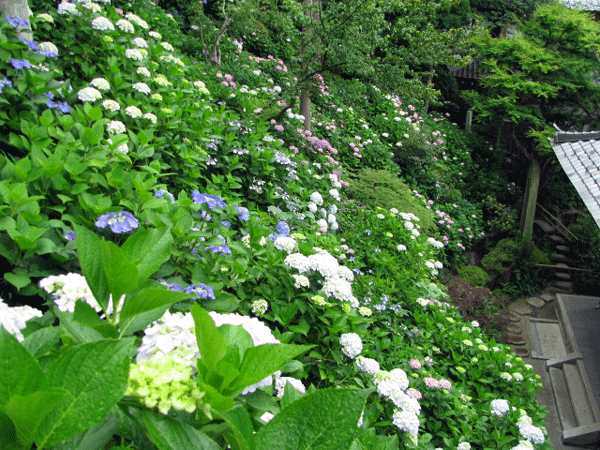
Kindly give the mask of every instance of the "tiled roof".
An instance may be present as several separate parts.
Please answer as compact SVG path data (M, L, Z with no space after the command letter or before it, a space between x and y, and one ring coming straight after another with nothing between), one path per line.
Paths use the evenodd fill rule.
M464 67L448 66L450 73L456 77L470 79L477 79L481 77L480 67L480 63L477 61L471 61L468 65Z
M593 12L600 11L600 0L561 0L561 3L570 8L576 9L580 9L586 11Z
M552 145L554 151L565 172L575 187L598 226L600 227L600 132L564 132L560 131L555 134L555 139Z

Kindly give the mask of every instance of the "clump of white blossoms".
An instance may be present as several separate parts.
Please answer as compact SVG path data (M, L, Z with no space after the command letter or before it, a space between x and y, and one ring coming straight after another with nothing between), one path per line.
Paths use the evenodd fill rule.
M98 89L98 90L105 91L110 89L110 85L109 83L106 79L102 78L95 78L89 83L94 87Z
M78 95L79 100L87 102L93 102L102 98L102 94L96 89L92 87L85 87L79 91L77 95Z
M132 23L127 20L123 19L121 19L116 22L116 26L122 31L128 33L134 33L134 28L132 24Z
M147 84L143 82L139 82L132 85L132 89L136 91L147 95L151 93L151 90Z
M298 247L297 243L295 239L291 237L279 236L273 243L275 247L279 250L284 251L290 254Z
M102 102L102 107L107 110L113 112L119 111L121 108L120 104L116 101L108 99Z
M126 49L125 54L125 56L129 59L134 59L132 60L140 61L144 59L144 57L142 53L136 48L134 49Z
M143 115L144 119L149 120L151 123L156 124L157 122L157 116L151 113L147 113Z
M19 342L23 342L24 338L21 332L26 326L27 321L35 317L42 317L43 313L37 309L27 306L10 307L4 303L2 299L0 299L0 326L4 328L9 333L16 337Z
M120 121L113 120L107 124L106 128L108 133L111 134L123 134L126 132L126 128L124 124Z
M358 356L355 360L358 369L372 376L381 370L380 365L376 360L370 358L366 358L362 356Z
M101 31L112 31L115 29L113 24L108 18L100 16L92 20L91 26L95 29Z
M265 299L261 299L254 301L252 304L252 313L257 316L261 316L262 315L267 311L268 307L268 303Z
M510 409L508 401L503 399L495 399L490 402L491 409L492 414L496 416L501 417L508 413Z
M75 304L78 301L83 301L92 307L97 312L103 310L94 297L85 279L82 275L75 273L69 273L65 275L51 276L41 279L38 285L50 295L60 312L74 312Z
M148 48L148 44L147 44L146 40L140 37L137 37L132 40L132 41L135 46L139 48Z
M341 335L340 339L340 343L342 347L342 352L350 358L354 358L361 353L363 348L361 338L355 333L347 333Z
M151 75L150 71L145 67L141 66L136 69L136 73L147 77L150 77Z
M135 106L129 106L125 108L125 114L133 118L138 118L142 116L142 111L138 108Z
M174 50L173 46L170 43L166 42L161 42L160 45L167 51L173 52Z
M71 14L80 16L82 14L78 10L75 4L69 3L62 3L60 4L59 4L57 12L62 15L71 15Z
M203 81L197 80L199 81L194 81L193 84L202 94L210 94L210 93Z
M543 429L535 426L532 423L532 419L524 412L526 411L521 410L521 416L517 422L517 426L521 435L525 440L530 442L534 444L543 444L545 441L545 435Z
M139 26L144 29L148 29L149 27L146 21L145 21L136 15L132 13L127 13L124 17L138 26Z

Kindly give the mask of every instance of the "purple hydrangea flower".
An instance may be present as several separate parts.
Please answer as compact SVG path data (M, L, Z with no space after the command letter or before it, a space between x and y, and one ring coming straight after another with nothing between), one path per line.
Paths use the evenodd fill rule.
M63 233L63 238L64 238L69 241L71 241L75 240L76 236L75 232L73 230L69 230L69 231Z
M0 80L0 93L2 93L2 89L7 86L10 88L12 88L12 82L5 77L3 80Z
M289 226L286 222L282 221L281 221L277 224L276 229L276 233L269 236L270 240L273 241L280 237L285 237L289 236L290 232L291 231Z
M236 212L238 213L238 217L241 221L245 221L249 220L249 215L250 217L249 211L247 208L240 206L239 207L236 203L235 208L236 206Z
M7 21L11 26L16 27L22 26L23 27L30 27L30 23L26 20L21 19L17 16L16 15L12 17L10 16L6 16Z
M126 211L121 211L117 213L111 212L100 216L94 224L99 228L104 228L109 227L112 232L116 234L120 234L128 232L139 227L139 222L132 214Z
M174 194L172 194L166 190L162 189L160 189L154 194L154 198L158 198L162 199L166 196L165 195L169 198L170 203L173 204L175 203L175 199L173 195Z
M218 246L216 245L211 245L206 248L209 250L214 254L214 253L225 254L232 254L231 250L227 245L225 240L221 235L217 235L217 236L222 242L222 244Z
M196 300L205 299L215 299L213 288L202 283L198 283L200 284L191 285L185 288L185 293L192 294L198 294L198 296L192 298Z
M205 203L211 210L217 207L221 208L225 208L226 206L224 199L219 196L205 193L201 193L197 190L192 191L192 199L194 204L201 205Z
M41 49L36 52L36 53L40 54L49 58L56 58L60 55L58 53L46 50L41 50Z
M230 228L231 228L231 222L227 220L224 220L221 222L225 227Z
M57 102L57 106L58 110L65 114L67 114L71 112L71 108L70 107L66 101L62 102Z
M176 292L183 292L183 287L176 283L169 283L164 279L157 279L156 281L158 282L169 289Z
M17 70L21 70L24 68L28 69L32 67L31 63L27 59L19 60L12 58L7 61Z

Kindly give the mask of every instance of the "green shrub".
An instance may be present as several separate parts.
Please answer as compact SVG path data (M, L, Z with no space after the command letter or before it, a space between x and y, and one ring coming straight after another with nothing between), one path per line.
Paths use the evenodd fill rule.
M350 185L348 189L348 195L352 198L371 208L381 207L388 210L394 207L402 212L413 213L422 220L420 224L425 232L432 233L435 229L432 213L422 205L421 201L415 197L413 193L408 186L401 181L398 177L388 171L382 170L363 169L356 174L350 181Z
M491 279L485 270L477 266L469 265L470 266L465 266L458 269L458 274L460 278L468 283L469 285L477 287L482 287Z

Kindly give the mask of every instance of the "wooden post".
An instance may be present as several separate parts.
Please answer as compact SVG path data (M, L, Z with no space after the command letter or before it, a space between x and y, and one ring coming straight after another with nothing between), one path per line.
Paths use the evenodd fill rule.
M472 127L473 111L472 110L468 110L467 112L466 119L465 131L468 132L470 132Z
M520 227L521 233L523 237L533 234L533 224L534 220L540 179L540 167L539 162L535 159L531 160L531 161L528 173L523 207L521 212Z

